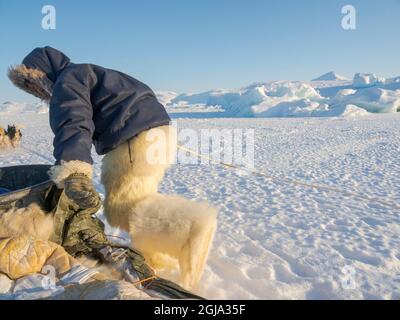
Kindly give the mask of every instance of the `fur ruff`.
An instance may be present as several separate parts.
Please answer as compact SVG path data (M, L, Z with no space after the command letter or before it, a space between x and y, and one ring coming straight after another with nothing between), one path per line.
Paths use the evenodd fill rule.
M59 189L63 189L65 180L71 175L75 173L82 173L91 179L93 178L93 168L91 164L77 160L72 161L62 161L60 165L52 166L48 173L52 181L56 183L56 184Z
M28 93L33 95L45 101L49 101L51 98L51 87L50 82L44 72L38 69L29 68L22 64L10 67L8 71L8 76L11 81L14 85Z
M11 209L0 213L0 238L4 238L22 236L28 236L36 239L47 240L49 239L53 232L54 224L54 219L52 215L45 213L37 204L32 204L25 208L21 208Z

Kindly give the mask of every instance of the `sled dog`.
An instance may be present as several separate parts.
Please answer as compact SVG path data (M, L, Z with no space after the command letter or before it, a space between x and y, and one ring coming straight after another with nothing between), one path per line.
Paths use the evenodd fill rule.
M11 147L16 148L20 143L22 136L22 134L20 128L14 125L10 126L8 126L7 130L4 130L4 129L0 127L0 149L5 149Z
M20 129L18 126L14 125L11 126L9 125L6 132L11 145L15 148L16 147L19 145L22 137L22 134Z
M6 134L6 131L2 128L0 126L0 149L6 147L8 144L9 140Z

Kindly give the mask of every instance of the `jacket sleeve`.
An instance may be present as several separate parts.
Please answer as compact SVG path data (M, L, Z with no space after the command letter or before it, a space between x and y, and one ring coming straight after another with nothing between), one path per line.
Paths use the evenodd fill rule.
M77 160L92 164L93 162L91 155L92 137L94 132L93 113L93 109L90 97L90 90L82 81L58 81L53 88L53 94L50 103L50 126L55 135L53 144L54 146L54 156L56 159L56 166L64 162Z

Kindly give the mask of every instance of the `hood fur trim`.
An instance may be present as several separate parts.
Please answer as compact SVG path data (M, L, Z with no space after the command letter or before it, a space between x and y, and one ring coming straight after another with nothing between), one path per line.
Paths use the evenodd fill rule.
M33 95L45 101L49 101L51 98L51 83L46 76L44 72L38 69L34 69L26 67L26 66L22 64L10 67L8 71L8 76L11 81L14 85L28 93Z
M88 163L77 160L72 161L61 161L61 165L58 165L51 167L48 173L52 181L56 183L56 184L59 189L63 189L65 187L64 182L69 176L76 173L80 173L84 174L91 179L93 178L93 166Z

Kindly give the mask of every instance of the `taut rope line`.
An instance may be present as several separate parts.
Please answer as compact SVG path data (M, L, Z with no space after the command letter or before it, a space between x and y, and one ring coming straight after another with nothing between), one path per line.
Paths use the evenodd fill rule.
M251 173L251 174L261 176L271 181L279 182L288 184L297 185L304 187L312 188L320 190L329 191L341 194L345 196L366 200L378 203L396 210L400 210L400 205L386 201L382 199L375 196L363 195L350 191L332 187L328 186L309 183L304 182L288 178L280 178L269 175L263 172L233 165L220 161L213 160L211 157L203 155L193 150L178 145L178 149L207 160L216 164L222 165L229 168L234 169L242 170ZM391 201L395 202L395 200L391 200Z

